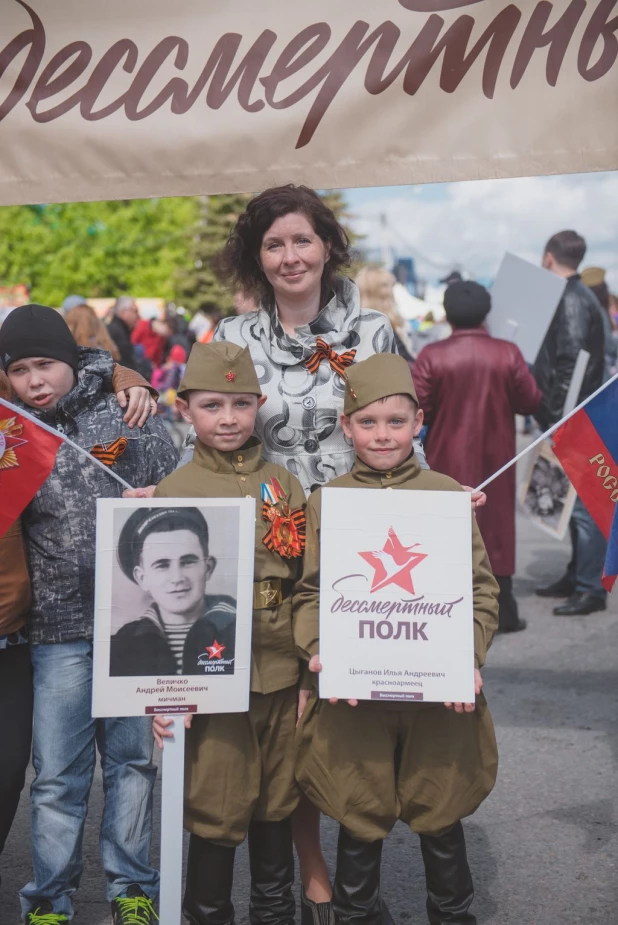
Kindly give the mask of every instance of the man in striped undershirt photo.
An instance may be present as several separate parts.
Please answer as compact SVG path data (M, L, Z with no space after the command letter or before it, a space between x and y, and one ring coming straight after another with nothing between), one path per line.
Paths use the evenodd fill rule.
M118 543L118 561L123 572L150 600L139 619L126 623L111 639L110 676L129 676L234 674L236 601L227 595L207 595L207 584L216 567L216 560L209 552L208 524L201 511L195 507L148 508L140 507L133 512L122 528Z

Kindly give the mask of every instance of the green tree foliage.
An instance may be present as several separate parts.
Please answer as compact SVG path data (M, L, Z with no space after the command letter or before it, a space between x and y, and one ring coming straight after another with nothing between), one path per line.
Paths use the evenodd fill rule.
M32 300L55 306L59 306L68 293L78 293L88 297L114 297L125 292L135 296L151 296L174 299L174 276L179 265L186 264L191 232L198 219L199 203L193 198L131 200L24 207L5 207L0 209L0 280L5 284L25 283L30 287Z
M224 315L233 313L233 294L217 279L213 266L213 259L224 245L235 222L244 209L251 196L247 194L224 194L214 196L202 197L199 201L199 214L193 231L189 254L184 266L179 268L176 278L176 300L193 314L200 309L215 309Z

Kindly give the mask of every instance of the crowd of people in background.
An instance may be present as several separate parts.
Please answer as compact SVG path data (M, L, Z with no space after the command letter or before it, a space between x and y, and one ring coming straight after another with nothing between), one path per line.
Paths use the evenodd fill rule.
M431 921L475 922L468 910L474 896L460 818L473 812L494 785L497 758L491 722L482 693L480 670L495 630L507 635L527 628L515 598L515 470L494 481L485 495L471 494L478 521L474 526L475 621L483 630L475 639L477 704L449 704L439 720L405 728L399 753L384 740L372 799L384 798L380 826L369 802L348 806L349 783L297 764L300 797L293 778L295 727L307 707L304 734L309 753L321 736L341 740L337 722L327 731L328 702L321 701L312 721L308 672L320 671L316 638L293 642L292 597L299 594L311 630L319 588L319 492L331 479L344 486L457 489L480 484L515 456L515 415L533 416L543 430L559 421L580 349L590 354L579 398L590 396L617 368L617 304L599 267L580 270L587 244L575 231L560 231L544 246L542 265L567 283L532 370L515 344L490 337L484 323L491 309L491 292L455 271L445 279L444 319L428 315L411 326L398 310L396 278L383 268L365 267L354 281L344 274L352 260L346 232L317 194L304 187L287 186L260 193L239 218L218 261L219 276L235 291L236 316L218 319L215 306L191 319L172 304L158 317L141 317L137 300L123 294L102 319L81 295L70 295L59 312L37 305L18 307L0 329L1 390L53 423L61 413L89 447L103 445L105 425L132 439L121 465L130 482L162 497L235 497L241 480L248 496L264 502L262 479L276 474L300 514L308 497L308 534L314 537L303 564L280 562L286 556L260 540L255 557L265 579L276 581L281 598L267 621L254 606L260 628L253 643L256 664L268 665L272 627L284 626L286 671L253 673L248 721L237 732L239 746L251 751L256 793L233 792L242 825L225 816L209 826L203 821L229 787L225 773L216 784L209 764L224 734L201 717L189 741L196 755L190 771L201 784L184 820L191 833L185 911L195 925L233 922L232 887L234 848L248 833L252 876L251 921L291 923L294 919L292 837L300 860L303 923L390 922L379 888L382 843L398 815L420 834ZM4 579L14 592L0 600L0 701L11 704L20 683L20 719L9 761L0 764L0 852L14 816L31 750L32 671L25 653L29 635L34 678L33 880L20 894L28 925L68 922L82 867L81 843L97 738L106 786L102 850L115 923L127 923L129 906L152 924L159 875L148 862L152 795L151 728L144 719L93 721L90 715L95 497L104 495L95 477L64 454L46 491L37 495L22 517L30 568L28 576L20 529L2 538L5 549L21 550ZM572 559L564 576L536 593L565 601L552 610L557 617L585 615L606 609L606 593L601 584L606 541L579 500L571 517ZM318 807L342 823L334 890L321 851ZM242 408L229 411L243 421L233 455L204 424L205 413L222 414L238 400ZM373 740L347 722L341 727L367 767L376 756L367 752L395 714L371 712ZM439 782L420 804L409 742ZM168 432L180 415L190 425L182 469ZM404 426L406 439L395 440L391 463L370 444L382 440L378 426L392 430ZM266 741L260 732L266 703L282 736ZM36 378L50 382L45 408L34 396ZM157 392L160 420L146 421L151 390ZM194 392L219 395L216 407L191 402ZM441 750L431 751L437 722L444 725ZM368 414L379 436L361 435ZM473 795L466 777L485 780ZM114 498L121 492L114 483L104 489ZM305 382L300 399L293 375ZM397 794L383 796L396 778Z

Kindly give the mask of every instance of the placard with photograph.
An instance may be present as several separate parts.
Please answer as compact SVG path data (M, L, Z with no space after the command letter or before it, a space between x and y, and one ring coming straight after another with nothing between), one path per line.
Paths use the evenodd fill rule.
M243 712L249 708L255 524L255 499L183 499L98 499L97 504L97 541L94 648L93 717L187 713Z
M474 702L474 653L472 577L471 510L469 494L454 492L372 490L331 488L322 492L320 619L320 697L387 701Z
M562 540L566 533L577 495L560 462L553 452L550 440L546 440L530 453L526 475L519 488L519 501L522 508L532 522L546 533L557 539Z

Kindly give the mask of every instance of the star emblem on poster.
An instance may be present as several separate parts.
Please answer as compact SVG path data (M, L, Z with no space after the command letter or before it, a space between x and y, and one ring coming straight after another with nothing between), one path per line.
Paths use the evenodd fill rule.
M215 658L221 660L222 654L226 647L218 643L219 642L215 639L212 646L205 647L210 659Z
M358 553L374 570L371 592L375 592L391 584L397 585L408 593L415 594L411 571L414 568L427 558L427 554L417 551L418 544L408 547L404 547L391 526L385 544L381 550L360 552Z
M0 470L19 466L19 461L15 451L20 446L24 445L28 442L20 437L23 432L23 425L16 423L16 418L12 418L0 420Z

